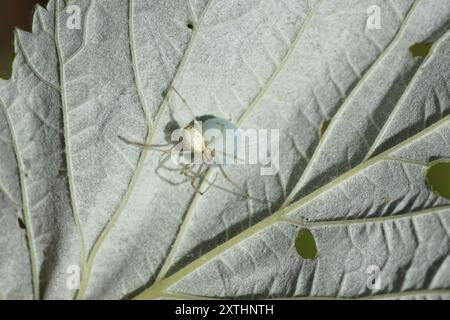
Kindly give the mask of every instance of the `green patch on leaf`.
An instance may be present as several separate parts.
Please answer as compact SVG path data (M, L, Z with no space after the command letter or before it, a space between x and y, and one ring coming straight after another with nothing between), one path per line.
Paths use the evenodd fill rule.
M434 163L428 168L427 175L426 179L428 184L432 191L441 196L450 199L450 159L445 161L438 161Z
M409 48L409 49L413 57L419 57L423 58L427 57L433 45L433 43L417 43L413 45Z
M317 258L318 254L316 242L314 237L312 233L309 229L305 228L303 228L299 230L297 237L295 241L295 245L297 252L302 258L307 259L311 259L313 260Z

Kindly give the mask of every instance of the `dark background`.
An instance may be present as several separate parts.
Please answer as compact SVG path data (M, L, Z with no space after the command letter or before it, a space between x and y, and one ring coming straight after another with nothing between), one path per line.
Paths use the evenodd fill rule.
M23 30L31 31L31 23L35 5L38 3L44 6L47 2L47 0L0 0L0 77L6 79L10 78L11 74L12 61L14 49L13 48L13 38L14 28L17 27Z

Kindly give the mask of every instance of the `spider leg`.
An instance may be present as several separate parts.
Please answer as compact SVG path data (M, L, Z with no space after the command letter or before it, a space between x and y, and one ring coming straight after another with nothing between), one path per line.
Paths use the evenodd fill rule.
M182 169L180 169L170 168L170 167L163 165L171 158L172 154L173 153L171 153L174 147L173 147L163 153L167 155L164 158L161 156L159 160L157 170L160 168L163 168L169 171L180 171L185 169L185 167L190 165L192 164L182 164ZM161 160L162 157L163 159Z
M204 192L205 194L214 184L215 186L215 182L217 179L217 174L216 174L213 181L211 182L205 178L204 179L208 184L208 186Z
M219 168L224 178L235 187L248 196L248 192L242 188L235 182L230 178L224 169L223 166L220 165Z
M222 174L225 179L231 184L243 193L244 193L246 198L257 201L258 202L265 203L262 200L251 197L248 193L249 192L245 190L241 187L235 182L230 178L223 167L224 166L219 165L218 167Z
M181 174L185 174L183 173L189 169L190 168L186 168L186 166L184 166L181 168L172 168L165 165L160 165L158 168L158 170L163 169L167 171L174 172L179 172Z
M178 186L183 184L189 181L190 180L179 181L181 182L175 182L171 181L163 176L159 174L158 173L159 178L173 186Z
M194 173L192 172L192 168L193 164L186 166L182 173L183 174L188 178L190 178L190 183L194 190L201 195L202 195L206 192L201 192L197 186L195 185L196 180L200 178L199 174L201 171L203 167L203 164L199 166L196 173Z
M199 176L201 175L204 165L205 164L201 164L198 169L196 174Z
M161 161L161 157L158 163L158 165L156 169L156 173L170 158L170 155L166 155Z
M164 164L170 159L171 155L172 154L167 154L163 159L159 161L157 168L155 169L155 173L164 181L172 185L177 186L185 183L190 180L179 181L181 182L175 182L171 181L163 176L159 171L163 168L170 171L180 171L180 169L177 169L166 167Z
M190 180L191 185L195 191L201 195L202 195L206 192L201 192L199 188L195 185L195 181L196 181L198 177L191 177L191 182Z
M214 183L216 181L211 182L206 179L202 173L203 168L205 164L201 164L198 169L194 172L191 170L189 170L184 173L187 178L188 176L191 180L191 185L196 191L198 193L201 195L205 194L210 188ZM199 187L194 183L198 180L197 179L204 179L209 185L205 191L200 191Z
M193 185L194 189L202 195L204 194L213 186L221 190L240 196L242 196L242 194L237 193L220 186L215 183L215 182L217 178L217 174L215 177L213 181L212 182L208 180L208 179L204 177L204 174L199 174L196 172L191 171L186 173L186 176L190 178L195 182L196 179L203 179L208 185L208 186L205 191L201 192L199 191L198 187L194 186ZM261 200L253 199L259 201ZM246 196L249 198L251 197Z
M137 142L131 141L121 136L118 136L118 138L125 142L125 143L133 145L143 149L158 151L165 153L167 153L171 151L173 149L171 148L168 150L159 149L159 148L164 147L170 146L172 144L164 144L150 145Z
M195 116L193 110L189 105L187 101L177 90L174 86L171 86L171 89L177 94L189 111L193 119L195 120Z
M181 170L181 174L186 175L187 171L188 173L194 165L195 164L186 164L188 165L183 165L183 169Z

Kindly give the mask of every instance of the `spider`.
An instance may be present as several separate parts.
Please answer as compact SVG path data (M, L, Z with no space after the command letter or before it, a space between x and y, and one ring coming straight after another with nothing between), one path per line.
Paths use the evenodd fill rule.
M186 99L173 87L171 87L189 111L193 120L178 133L178 141L172 136L171 143L160 145L151 145L130 141L120 136L119 137L124 142L141 148L160 152L166 155L164 158L160 158L156 171L159 177L172 185L178 185L183 184L189 181L194 190L201 195L205 194L212 186L234 194L236 193L215 184L216 176L213 182L208 181L206 175L210 167L218 168L223 177L232 185L239 190L244 197L253 200L264 203L262 200L251 197L239 184L232 180L225 170L223 166L232 163L237 160L242 161L238 156L240 151L237 131L237 127L232 121L211 115L195 116ZM174 182L164 177L158 172L162 169L173 171L177 171L187 179L180 182ZM226 153L225 150L228 151L225 130L232 130L234 134L232 144L232 153ZM177 161L180 166L179 168L171 168L165 165L171 159L174 154L180 156L181 162ZM211 130L221 132L220 138L216 140L217 136L209 137L208 133ZM209 186L203 192L197 183L204 180ZM179 129L177 124L168 130ZM200 163L195 163L195 159L202 159ZM196 171L194 169L197 164L199 165ZM165 147L170 147L167 149L161 149Z

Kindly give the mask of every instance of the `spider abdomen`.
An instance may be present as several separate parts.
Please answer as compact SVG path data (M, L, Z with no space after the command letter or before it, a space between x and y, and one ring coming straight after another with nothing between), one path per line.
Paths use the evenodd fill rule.
M233 122L219 117L212 117L202 122L202 134L206 148L213 154L213 164L220 164L224 165L229 164L236 163L240 149L239 129L237 127Z

